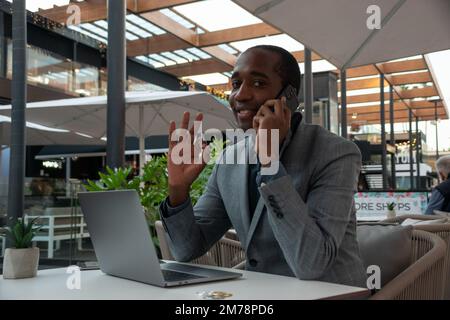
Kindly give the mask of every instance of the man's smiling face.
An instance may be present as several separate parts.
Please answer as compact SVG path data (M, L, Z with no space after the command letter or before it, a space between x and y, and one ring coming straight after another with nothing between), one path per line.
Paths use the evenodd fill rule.
M279 74L280 62L281 57L276 53L262 49L251 49L240 56L235 66L231 80L232 86L232 90L229 100L230 104L238 123L239 127L245 130L252 128L253 118L261 106L268 100L275 99L277 95L282 89L282 79Z

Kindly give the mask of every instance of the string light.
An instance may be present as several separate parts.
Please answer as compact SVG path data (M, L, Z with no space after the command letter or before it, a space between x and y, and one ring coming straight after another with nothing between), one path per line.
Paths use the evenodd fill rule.
M207 86L207 92L219 98L220 99L228 101L228 96L224 91L220 90Z

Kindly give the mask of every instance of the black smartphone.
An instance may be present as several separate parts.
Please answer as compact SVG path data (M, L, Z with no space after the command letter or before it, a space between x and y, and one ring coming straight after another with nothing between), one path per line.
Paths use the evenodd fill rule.
M291 85L286 85L278 95L275 99L280 99L284 96L286 99L286 104L292 113L296 111L299 105L299 100L298 102L297 94L295 88Z
M83 262L78 262L77 265L80 269L81 271L88 270L96 270L100 269L97 261L85 261Z

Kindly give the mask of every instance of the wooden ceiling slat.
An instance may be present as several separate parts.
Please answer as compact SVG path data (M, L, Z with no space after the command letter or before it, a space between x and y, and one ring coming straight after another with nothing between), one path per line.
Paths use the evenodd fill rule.
M38 10L38 14L65 25L71 13L66 13L70 5L77 5L81 11L81 23L90 22L107 19L107 9L106 0L98 0L96 1L87 1L77 2L62 6L54 6L53 8L42 10L43 9ZM127 9L132 12L136 13L140 13L159 10L172 7L178 5L186 4L198 1L196 0L127 0Z

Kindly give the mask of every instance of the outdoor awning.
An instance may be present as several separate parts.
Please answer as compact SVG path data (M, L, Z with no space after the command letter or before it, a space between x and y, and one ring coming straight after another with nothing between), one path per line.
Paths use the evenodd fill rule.
M411 56L450 49L450 1L446 0L425 1L421 0L342 0L336 1L318 0L232 0L267 23L285 32L339 68L366 65ZM371 25L373 14L377 14L373 9L380 8L381 29L369 29L368 24Z

